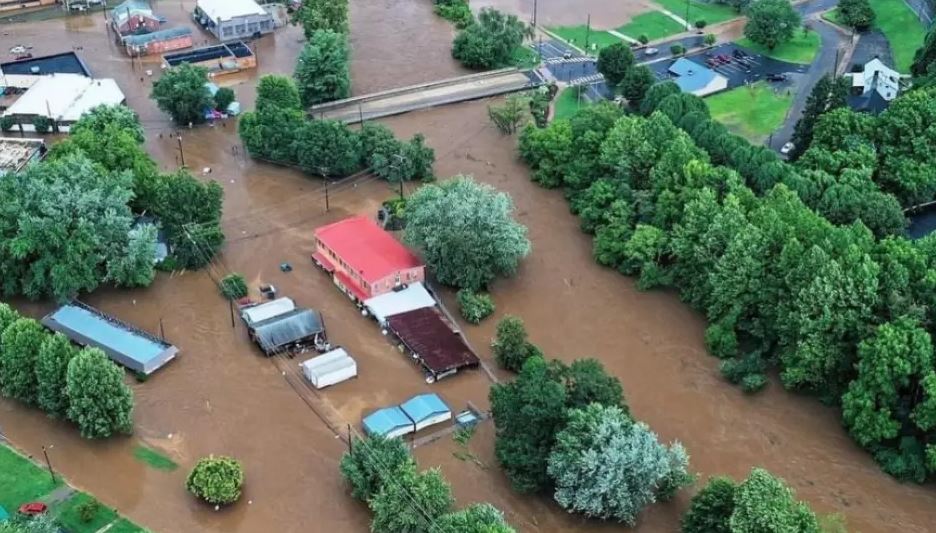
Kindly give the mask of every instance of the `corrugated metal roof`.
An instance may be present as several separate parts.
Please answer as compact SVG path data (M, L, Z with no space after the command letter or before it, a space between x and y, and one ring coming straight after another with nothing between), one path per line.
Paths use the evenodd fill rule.
M435 306L436 302L421 283L417 282L400 291L387 293L364 301L364 305L375 318L383 325L387 317L417 309Z
M288 297L282 297L271 301L244 309L240 312L244 321L249 325L261 322L296 309L295 301Z
M669 67L669 71L678 76L673 81L685 92L691 93L702 89L708 85L717 75L714 71L685 58L681 58Z
M253 325L253 331L261 347L267 352L271 352L289 344L307 339L319 333L324 332L324 325L320 315L315 311L307 309L296 309L289 312L263 321Z
M418 423L435 415L446 413L451 413L450 409L437 394L431 393L416 395L399 406L408 417L418 424Z
M399 406L393 406L380 409L367 416L363 420L363 424L365 429L368 434L374 434L384 436L401 429L410 428L406 433L413 431L413 423Z
M184 27L175 27L144 34L136 34L124 36L122 39L125 44L133 46L143 46L151 42L155 42L173 39L190 35L192 32L190 28Z
M440 374L463 367L477 365L480 361L457 332L453 330L436 308L423 308L391 316L387 320L388 328L408 347L416 353L426 367L436 374Z
M373 221L365 216L355 216L316 229L314 233L317 240L331 250L354 271L369 283L378 281L397 271L418 267L422 265L421 261L408 249Z

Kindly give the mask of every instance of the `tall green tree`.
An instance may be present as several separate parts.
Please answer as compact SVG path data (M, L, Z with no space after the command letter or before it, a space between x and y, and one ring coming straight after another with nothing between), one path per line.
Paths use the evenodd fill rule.
M269 74L260 78L257 87L256 110L260 112L270 111L278 109L283 110L302 110L302 105L299 90L295 83L291 78L281 75Z
M639 65L628 70L620 84L621 93L627 100L632 109L638 109L648 91L656 82L656 78L652 71L646 65Z
M936 147L936 131L928 127L936 118L936 87L929 87L911 91L893 101L878 119L874 134L880 157L876 179L883 189L895 195L905 207L931 200L936 194L936 168L931 163L931 155Z
M316 30L309 38L298 58L294 74L294 78L299 92L302 104L307 106L348 97L350 93L349 53L346 34L327 30Z
M754 468L746 480L738 486L735 498L735 508L729 521L731 532L778 532L819 533L820 529L817 517L807 505L795 499L793 492L784 482L762 469Z
M305 122L296 134L296 151L299 156L299 164L306 172L328 177L342 177L352 174L361 167L362 153L361 138L343 122L334 120L314 120Z
M27 404L35 404L37 399L37 388L36 365L41 346L47 335L43 327L36 321L30 318L19 318L7 327L0 336L0 391L3 395Z
M609 84L616 87L621 84L635 64L635 58L631 49L622 42L617 42L609 46L602 48L599 52L597 60L597 69L604 77Z
M110 260L107 265L107 279L118 286L127 287L144 287L151 284L155 276L154 265L156 257L157 229L154 224L144 224L130 230L127 243L120 255Z
M845 77L834 78L827 74L818 80L807 100L803 115L796 124L792 140L794 146L789 155L790 159L796 160L809 148L813 137L813 131L820 116L829 111L847 106L848 84Z
M512 315L507 315L498 322L496 329L496 335L492 342L492 349L495 359L501 367L514 372L519 372L526 360L541 353L537 347L528 341L526 329L522 319Z
M186 480L185 486L192 494L209 503L218 505L232 503L240 498L244 479L244 473L240 462L233 458L224 456L210 456L201 458L192 469Z
M67 383L67 370L69 362L78 353L78 349L63 335L59 333L46 335L40 346L35 364L35 370L37 385L37 405L47 413L53 416L62 418L66 417L69 401L66 393Z
M487 185L478 184L471 177L457 177L438 185L424 185L409 198L407 205L407 225L403 241L420 251L426 263L441 283L477 291L485 287L497 276L509 276L516 272L520 260L529 254L531 246L526 236L526 228L511 218L514 207L509 196Z
M77 424L82 435L87 438L105 438L117 433L131 433L133 426L132 413L134 405L133 393L123 380L124 372L100 350L95 348L85 348L69 361L66 377L66 393L69 399L68 418Z
M866 31L872 26L875 20L875 13L871 7L869 0L840 0L838 7L839 19L848 26L858 31Z
M428 533L516 533L514 529L508 525L501 511L488 503L480 503L470 505L464 509L443 515L435 521Z
M476 69L490 69L508 66L516 49L521 46L525 38L532 37L532 29L515 15L509 15L491 8L484 8L479 12L476 24L471 24L457 34L453 43L452 55L466 67Z
M370 508L374 514L371 530L376 533L404 533L428 531L436 520L449 512L454 502L450 487L437 468L419 473L414 469L404 469L399 471L392 482L385 483L369 502Z
M313 34L317 31L325 30L337 33L348 34L348 0L304 0L291 16L292 23L302 26L306 39L311 40Z
M734 533L730 526L730 519L735 507L734 501L737 487L733 480L725 477L712 477L708 482L692 499L689 508L681 520L681 533Z
M343 454L340 464L341 473L351 486L352 496L363 501L369 501L379 492L385 483L396 481L400 473L405 470L415 471L416 465L405 443L400 439L385 438L380 436L371 436L364 439L355 439L348 453Z
M199 124L205 121L205 111L213 108L213 98L207 86L207 70L202 67L194 66L188 63L184 63L165 71L160 78L153 85L151 96L156 102L159 109L168 114L177 125Z
M802 24L801 16L794 10L789 0L753 0L747 8L748 21L744 28L744 36L754 42L772 50L777 46L791 40Z
M111 105L101 104L83 113L77 122L72 125L69 130L70 137L88 130L100 138L104 134L109 127L115 127L120 130L129 132L138 143L144 143L144 131L136 112L128 106L122 105Z

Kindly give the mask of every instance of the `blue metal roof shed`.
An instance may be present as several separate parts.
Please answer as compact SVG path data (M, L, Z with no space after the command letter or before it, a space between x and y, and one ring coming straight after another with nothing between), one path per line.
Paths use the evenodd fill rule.
M450 409L437 394L431 393L426 393L415 396L405 402L400 406L404 412L413 422L417 431L425 427L443 422L452 418L452 414Z
M379 435L388 438L394 438L416 431L413 422L403 411L399 406L381 408L363 419L363 425L366 432L370 435Z
M59 308L42 319L42 324L52 330L62 333L76 344L100 348L112 359L131 370L149 375L175 357L178 352L177 348L146 332L79 302L75 301Z
M727 79L714 71L688 59L684 58L680 58L669 67L669 72L677 76L673 81L680 87L683 92L704 96L727 88Z

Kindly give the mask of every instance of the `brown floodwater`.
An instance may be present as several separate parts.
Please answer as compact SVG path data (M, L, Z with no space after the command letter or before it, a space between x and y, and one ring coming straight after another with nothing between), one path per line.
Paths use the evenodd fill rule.
M154 333L162 320L167 338L180 347L182 356L144 383L132 383L137 399L135 435L91 443L80 438L73 427L7 401L0 401L0 427L15 444L33 455L51 443L53 463L69 480L145 526L161 532L367 531L369 513L349 496L336 467L345 446L285 381L280 368L259 355L239 323L232 329L229 309L210 277L234 271L243 273L253 288L269 282L301 304L323 310L331 341L346 347L358 361L360 376L320 394L331 415L357 427L362 414L424 391L437 392L456 410L471 402L486 408L489 382L482 372L467 372L431 386L309 262L314 227L354 213L370 214L395 191L369 176L331 187L327 213L322 183L289 169L254 163L230 151L238 143L233 123L183 131L185 163L201 176L218 181L225 189L224 224L229 243L209 271L160 275L151 288L130 291L100 290L85 300ZM820 512L842 512L853 532L924 531L931 529L936 500L932 487L901 485L887 476L845 435L836 413L809 398L787 394L776 384L758 396L746 396L720 378L716 360L706 355L702 341L703 319L668 292L639 293L631 280L593 263L588 236L581 233L561 194L534 186L515 154L515 139L504 137L488 125L484 100L401 116L384 121L402 136L422 131L436 151L438 176L467 173L513 195L519 220L528 226L534 250L515 277L492 287L498 313L481 326L464 326L473 345L490 361L488 346L496 320L508 312L524 317L533 340L554 358L597 357L622 381L631 408L666 440L681 440L690 451L692 468L703 478L717 473L741 477L753 466L763 466L783 477ZM424 0L352 1L355 92L381 90L462 73L447 54L452 30L433 16ZM101 17L85 17L0 27L0 53L17 43L34 45L36 55L76 47L97 75L116 78L147 127L147 149L167 169L178 165L178 146L167 134L174 129L149 100L147 69L159 70L153 59L132 68L104 31ZM416 450L421 467L441 466L460 504L488 500L503 510L522 532L619 531L619 526L584 521L562 511L548 499L515 495L495 463L491 422L486 422L468 445L475 459L456 459L457 446L447 438ZM184 476L200 455L230 454L244 461L247 481L243 501L218 513L198 503L183 490ZM302 44L299 29L289 27L259 41L260 70L225 79L249 109L258 73L289 73ZM670 503L652 506L641 518L640 532L675 531L690 496L687 491ZM148 468L132 456L137 444L152 446L172 457L181 467L169 473ZM189 0L157 2L157 11L175 24L188 23ZM540 9L556 9L556 17L576 14L579 3L541 0ZM50 306L18 302L21 308L37 316ZM595 2L611 11L628 2ZM277 265L287 260L295 269L282 274Z

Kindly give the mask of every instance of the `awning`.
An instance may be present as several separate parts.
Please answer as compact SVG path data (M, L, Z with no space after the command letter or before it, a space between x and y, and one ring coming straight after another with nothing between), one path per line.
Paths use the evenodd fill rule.
M367 297L367 296L348 275L343 272L335 271L334 276L346 290L350 291L354 297L363 302Z
M318 265L329 273L334 272L334 267L321 253L317 252L312 253L311 257Z

